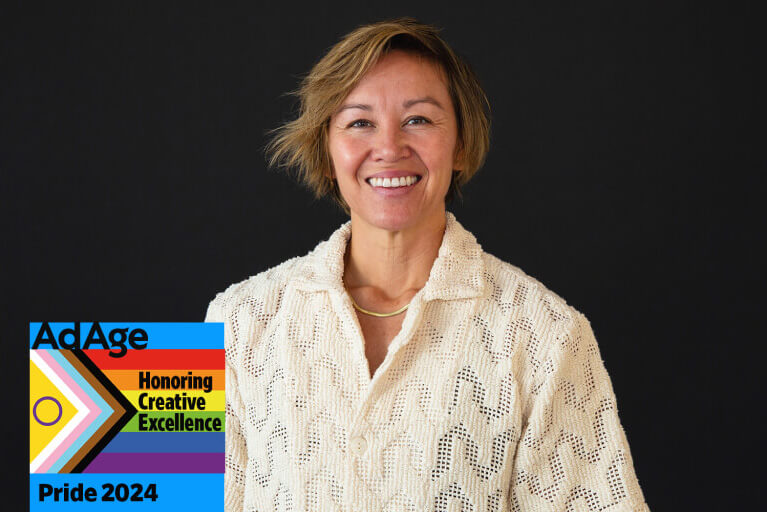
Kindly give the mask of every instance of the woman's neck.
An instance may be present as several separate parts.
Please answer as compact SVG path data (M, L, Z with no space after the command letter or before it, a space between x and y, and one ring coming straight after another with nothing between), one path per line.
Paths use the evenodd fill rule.
M443 210L442 215L433 215L415 226L399 231L391 231L374 226L352 215L352 236L345 255L344 282L348 288L372 287L378 294L394 300L409 291L414 293L424 286L440 247L445 229L445 215Z

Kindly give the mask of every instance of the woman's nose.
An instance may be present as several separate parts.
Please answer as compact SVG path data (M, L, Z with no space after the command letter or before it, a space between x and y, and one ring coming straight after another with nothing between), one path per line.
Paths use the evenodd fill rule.
M378 161L391 162L395 162L401 159L409 157L410 151L408 143L405 135L398 124L388 124L380 126L374 139L373 158Z

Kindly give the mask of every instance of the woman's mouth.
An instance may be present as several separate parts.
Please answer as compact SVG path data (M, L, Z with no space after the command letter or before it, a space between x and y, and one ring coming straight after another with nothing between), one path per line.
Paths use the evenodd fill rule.
M366 180L373 188L399 188L411 186L420 181L421 177L417 175L406 176L390 178L371 177Z

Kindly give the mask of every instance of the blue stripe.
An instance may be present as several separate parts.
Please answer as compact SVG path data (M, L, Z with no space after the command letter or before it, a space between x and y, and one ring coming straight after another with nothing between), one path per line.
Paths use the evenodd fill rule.
M225 432L120 432L101 452L104 453L223 453L225 449Z

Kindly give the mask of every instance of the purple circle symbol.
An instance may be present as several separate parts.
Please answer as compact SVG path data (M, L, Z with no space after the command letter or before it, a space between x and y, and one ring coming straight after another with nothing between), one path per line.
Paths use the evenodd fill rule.
M61 419L63 412L62 406L58 400L53 397L49 396L45 396L38 399L35 403L33 407L33 415L36 421L42 425L46 426L50 426L55 424ZM58 414L56 418L51 422L46 422L40 419L37 414L37 408L40 403L45 400L49 400L54 402L58 408Z

